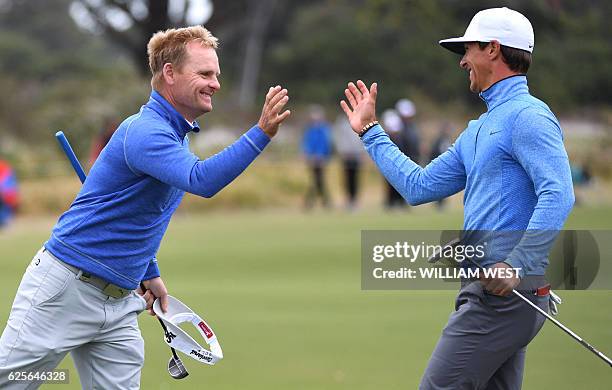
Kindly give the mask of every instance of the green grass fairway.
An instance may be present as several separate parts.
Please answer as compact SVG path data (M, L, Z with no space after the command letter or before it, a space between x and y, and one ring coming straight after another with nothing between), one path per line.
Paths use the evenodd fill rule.
M143 313L139 319L146 346L146 360L141 382L144 389L415 389L438 337L453 307L455 291L362 291L360 285L360 229L429 229L460 228L462 216L459 211L439 213L425 206L406 213L387 214L380 211L346 214L338 211L303 214L296 211L218 212L191 216L181 213L175 217L163 242L159 255L160 268L169 291L206 318L217 333L226 358L213 368L184 357L191 376L176 382L167 374L166 365L170 354L157 321ZM612 382L612 370L552 324L547 324L529 348L523 389L606 389ZM55 219L20 221L8 231L0 232L0 319L3 328L22 273L36 251L48 236ZM559 319L605 353L612 356L612 291L560 291L564 301ZM612 229L612 208L577 209L567 225L573 228ZM72 361L68 357L61 365L71 370L71 390L80 388ZM59 389L59 385L48 385L47 389Z

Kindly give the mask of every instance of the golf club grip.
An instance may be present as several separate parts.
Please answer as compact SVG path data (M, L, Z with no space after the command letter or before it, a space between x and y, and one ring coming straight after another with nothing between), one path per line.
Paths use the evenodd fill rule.
M82 184L86 180L86 175L72 148L63 132L59 130L55 135L58 141L64 152L68 158L73 168L77 174Z

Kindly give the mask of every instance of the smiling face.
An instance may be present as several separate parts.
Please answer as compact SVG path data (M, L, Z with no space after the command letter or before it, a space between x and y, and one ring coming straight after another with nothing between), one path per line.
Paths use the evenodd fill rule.
M220 83L218 79L220 72L219 63L215 48L204 46L197 41L191 41L186 46L187 54L184 63L178 69L170 64L165 64L171 69L164 69L168 98L169 102L190 122L194 121L199 116L212 110L212 97L220 88Z
M491 85L493 63L488 49L489 45L482 49L480 48L478 43L475 42L465 43L465 53L461 59L459 66L469 72L470 88L471 92L479 93L486 89Z

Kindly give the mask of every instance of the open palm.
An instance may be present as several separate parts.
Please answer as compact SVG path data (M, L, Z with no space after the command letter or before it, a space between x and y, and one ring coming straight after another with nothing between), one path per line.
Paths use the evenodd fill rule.
M357 80L356 84L352 82L348 83L348 88L344 90L348 103L343 100L339 103L347 116L352 129L359 134L362 130L364 126L376 120L375 108L377 93L377 86L376 82L371 85L369 90L361 80Z

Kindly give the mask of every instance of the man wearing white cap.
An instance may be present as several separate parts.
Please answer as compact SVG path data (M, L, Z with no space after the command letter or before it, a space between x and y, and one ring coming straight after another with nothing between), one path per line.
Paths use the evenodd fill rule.
M461 55L460 67L469 72L470 89L481 97L487 105L487 112L471 122L447 151L422 168L398 150L376 121L375 110L377 87L376 82L368 89L363 82L349 83L345 92L348 102L340 102L354 131L360 135L369 154L383 174L411 204L415 205L438 200L464 190L464 232L485 231L497 237L483 258L473 260L479 267L497 269L520 268L518 277L481 278L480 283L467 279L462 281L455 307L432 355L419 389L520 389L527 346L543 326L544 318L511 292L515 288L544 310L548 310L549 288L544 278L548 254L574 203L570 169L559 122L546 104L530 95L525 74L530 66L534 42L533 26L522 14L507 8L481 10L475 15L463 36L439 41L442 46Z

